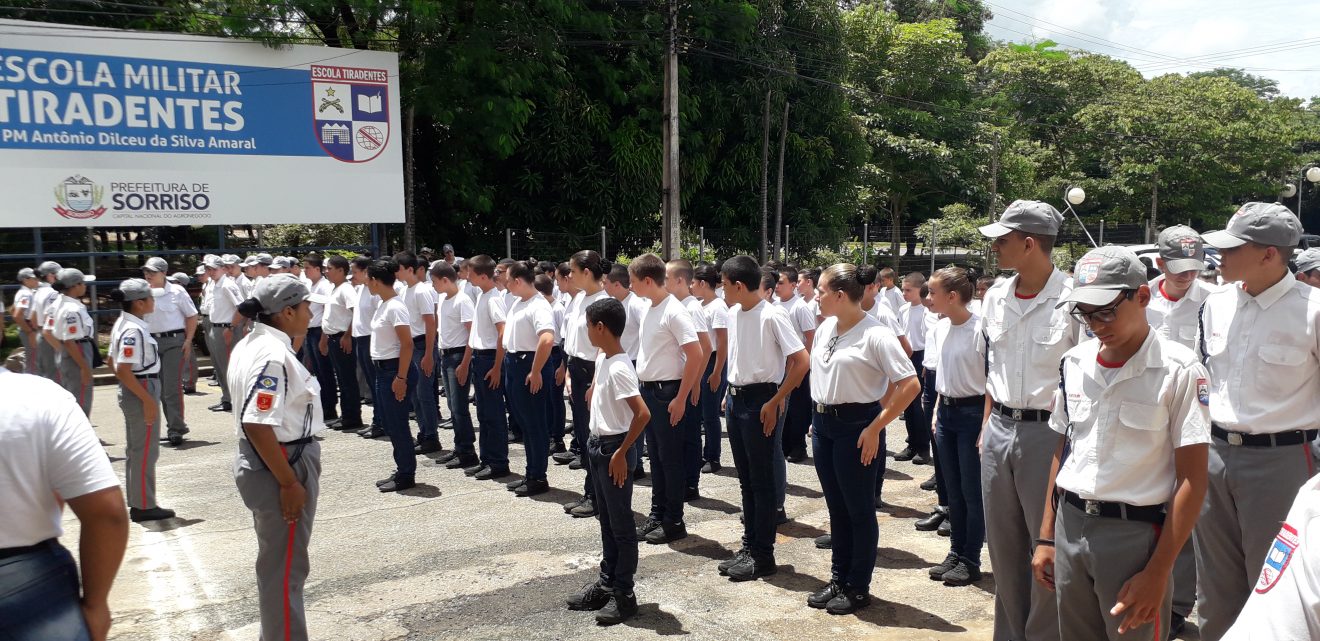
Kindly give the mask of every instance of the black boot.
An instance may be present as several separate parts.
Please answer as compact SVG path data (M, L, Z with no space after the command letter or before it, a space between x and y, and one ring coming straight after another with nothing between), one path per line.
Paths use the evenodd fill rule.
M832 579L823 589L812 594L807 597L807 603L809 607L817 609L824 609L830 602L842 592L842 587L837 581Z
M837 596L827 604L826 609L828 613L838 615L850 614L861 608L868 606L871 602L871 598L867 592L855 590L851 588L845 587L841 594Z
M613 625L621 623L635 616L638 612L637 600L634 593L615 590L608 604L596 614L597 624L604 625Z
M604 608L610 601L612 594L610 590L601 586L599 582L586 585L581 592L566 600L569 610L580 611L595 611Z

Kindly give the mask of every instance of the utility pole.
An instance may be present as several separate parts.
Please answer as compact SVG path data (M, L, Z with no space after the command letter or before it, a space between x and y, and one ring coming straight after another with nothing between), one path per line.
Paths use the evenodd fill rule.
M679 160L679 132L678 43L677 39L678 21L678 0L668 0L668 32L666 40L664 75L664 125L663 129L664 149L662 217L662 251L667 261L679 258L680 230L680 199L681 194Z
M997 131L993 139L991 162L991 179L990 192L991 196L990 200L988 216L988 222L992 223L996 220L998 201L998 182L1000 147L1000 137ZM990 250L987 244L984 254L983 263L984 270L988 273L990 262Z
M785 249L787 244L786 233L781 243L780 230L785 229L782 218L783 200L784 166L789 109L790 105L786 97L784 108L784 113L779 144L778 171L777 198L775 214L775 254L779 255L781 249ZM787 252L784 250L785 262Z
M763 138L761 200L761 239L759 261L763 264L767 262L767 256L769 240L768 219L768 186L770 119L770 108L771 90L767 89L764 105L763 124Z
M414 175L413 132L415 113L414 107L410 105L405 114L404 132L405 202L404 249L415 250L416 246L415 242L416 222L414 203Z
M1157 167L1152 180L1151 205L1151 211L1150 218L1146 232L1145 243L1151 243L1156 231L1157 219L1159 170Z

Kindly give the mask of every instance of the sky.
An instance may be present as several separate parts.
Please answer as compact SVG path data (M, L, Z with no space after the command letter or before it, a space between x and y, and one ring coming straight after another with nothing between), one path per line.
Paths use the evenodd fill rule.
M1320 95L1320 0L984 0L995 16L986 29L994 39L1021 43L1050 39L1065 47L1100 53L1127 61L1148 77L1226 67L1244 68L1247 72L1277 80L1283 95L1306 99Z

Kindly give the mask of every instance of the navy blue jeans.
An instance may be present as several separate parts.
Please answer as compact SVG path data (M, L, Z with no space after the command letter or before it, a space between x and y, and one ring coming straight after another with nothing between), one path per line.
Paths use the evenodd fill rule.
M731 389L727 404L727 428L733 460L738 475L744 519L743 545L758 559L773 558L776 512L781 502L779 470L783 463L782 453L779 448L779 437L782 433L783 415L779 417L773 435L765 436L759 413L762 407L774 394L773 390L762 392L741 391L735 394Z
M581 457L586 455L586 444L589 439L590 409L586 401L586 390L593 384L595 371L595 362L579 358L570 358L568 364L568 375L571 384L570 393L570 406L574 427L573 443L575 449ZM584 464L583 468L586 473L584 488L584 497L591 498L595 496L592 467ZM635 442L634 450L641 448L641 440Z
M525 475L527 480L545 480L548 466L549 448L549 433L551 418L550 398L555 390L552 371L548 359L538 374L532 372L534 351L506 355L504 367L509 386L506 392L510 411L517 419L523 430L526 459ZM542 388L534 394L526 382L529 375L540 375Z
M985 537L985 527L981 483L981 460L976 444L980 434L984 411L984 405L957 406L942 406L938 407L936 439L948 494L949 517L951 525L951 551L979 567L981 552Z
M79 572L71 554L52 539L41 544L34 551L0 559L0 639L28 640L47 639L66 641L88 641L90 637L80 606Z
M408 390L403 401L397 400L391 385L399 374L400 362L398 358L374 361L376 368L376 382L374 408L376 415L380 417L381 427L390 438L396 467L396 476L408 479L415 478L416 456L414 450L414 444L408 421L408 413L412 403L412 395L417 383L418 375L416 367L409 367L405 385Z
M352 354L343 350L339 343L345 333L329 334L328 339L329 354L325 358L332 364L338 386L338 391L340 402L340 415L345 425L361 425L361 395L356 374L354 358Z
M368 384L372 395L373 405L375 402L376 380L377 376L376 367L370 356L370 335L360 337L353 337L353 349L357 364ZM373 408L373 416L371 422L371 427L382 427L379 410Z
M906 444L913 452L925 455L931 455L931 417L925 413L922 396L920 394L910 402L903 415L907 435ZM915 350L910 358L916 372L920 373L923 368L924 350Z
M727 393L727 370L721 370L721 380L719 388L714 391L710 390L707 382L715 367L715 355L712 354L701 382L701 402L700 406L705 440L702 453L702 461L719 463L721 457L722 423L721 405Z
M936 371L932 369L919 369L922 383L922 392L920 396L926 419L935 418L935 405L938 394L935 388ZM948 496L945 478L942 472L942 462L938 450L937 439L932 435L931 442L932 460L936 482L936 488L938 505L948 507Z
M464 352L461 348L452 353L442 354L440 364L446 399L453 425L455 444L455 452L462 457L475 457L475 431L473 426L469 402L472 379L470 373L467 383L460 385L457 376L457 369L462 363Z
M550 382L553 388L549 403L550 416L549 423L549 438L551 443L562 443L566 432L567 409L564 400L564 393L565 385L556 383L555 373L564 362L566 358L561 346L556 345L552 349L548 362L551 375ZM566 375L565 384L568 379Z
M648 387L645 382L639 392L651 415L647 428L650 448L652 481L652 499L650 516L667 525L675 525L683 522L685 481L683 458L684 422L671 426L668 407L679 391L680 383L674 380L659 387Z
M336 409L338 398L336 384L336 373L331 354L321 355L319 348L319 343L323 334L322 327L309 327L304 341L302 350L311 364L310 370L316 377L321 388L320 399L323 411L323 416L326 420L339 417Z
M478 354L474 353L471 359L469 376L473 386L479 425L478 449L481 464L497 471L505 471L509 470L506 414L503 387L491 389L485 377L494 367L495 359L493 354Z
M700 403L703 395L698 394L699 402L695 406L691 404L691 392L685 402L685 412L680 426L683 432L683 451L682 455L684 479L686 487L695 489L699 487L700 472L703 462L702 442L703 424L703 409ZM698 386L705 386L704 379L698 381Z
M872 409L859 411L840 417L813 412L813 441L814 461L830 517L830 527L833 544L831 570L833 579L853 589L865 591L869 588L877 556L878 528L875 512L875 497L870 490L884 457L883 448L869 465L863 465L857 442L863 430L878 416L880 409L877 403Z
M419 430L418 441L438 440L439 407L436 392L437 377L440 372L439 355L433 352L432 357L433 367L429 376L425 375L421 370L421 362L425 355L425 336L413 337L414 348L412 354L413 369L417 372L416 380L412 385L412 408L416 415Z
M808 432L813 420L813 404L810 394L810 372L803 379L800 384L790 395L787 404L783 440L781 447L785 454L806 449L806 440Z
M611 436L589 436L584 450L588 463L583 469L589 469L596 485L594 491L603 548L603 556L600 566L600 582L605 588L631 593L634 586L634 577L638 563L638 544L631 506L634 485L630 474L621 488L609 478L608 468L611 457L620 447L627 436L622 434Z

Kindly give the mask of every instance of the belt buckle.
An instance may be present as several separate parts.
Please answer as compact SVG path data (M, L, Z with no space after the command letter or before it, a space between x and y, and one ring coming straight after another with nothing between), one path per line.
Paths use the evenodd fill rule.
M815 403L816 412L822 414L826 414L827 406L821 403Z
M1021 421L1023 418L1023 412L1021 409L1013 408L1010 415L1013 420L1017 421Z
M729 392L731 396L735 396L739 395L738 392L739 388L731 385L729 389Z
M1099 502L1091 500L1085 500L1085 514L1092 516L1100 516L1100 506Z
M1226 440L1230 445L1235 446L1240 446L1244 444L1243 435L1239 433L1233 432L1228 432Z

